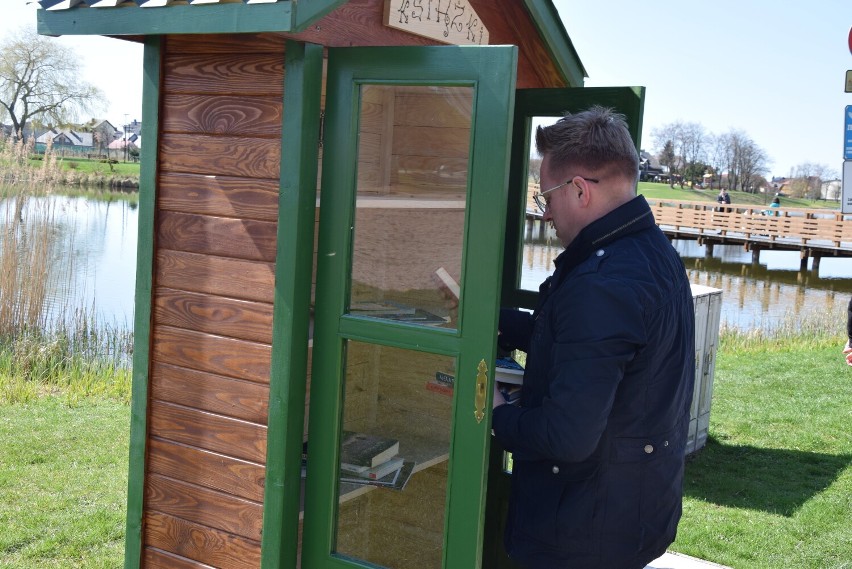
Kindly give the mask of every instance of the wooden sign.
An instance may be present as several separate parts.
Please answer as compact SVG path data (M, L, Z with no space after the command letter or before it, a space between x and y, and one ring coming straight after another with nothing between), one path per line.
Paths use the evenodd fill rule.
M384 24L389 27L450 44L461 45L487 45L489 41L489 33L467 0L386 0Z

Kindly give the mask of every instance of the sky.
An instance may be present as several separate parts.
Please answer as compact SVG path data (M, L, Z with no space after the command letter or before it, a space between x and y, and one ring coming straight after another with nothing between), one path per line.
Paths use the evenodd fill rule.
M807 163L827 165L839 177L843 163L844 109L852 103L852 93L844 93L845 74L852 66L848 41L852 20L852 0L652 0L553 0L587 73L586 86L646 86L642 149L656 153L653 130L676 121L697 122L716 135L738 129L747 135L769 155L769 176L789 176L797 165ZM109 104L103 116L116 126L141 118L142 48L138 44L104 37L70 36L56 39L80 55L82 77L105 92ZM24 0L1 0L0 38L20 26L35 26L35 8Z

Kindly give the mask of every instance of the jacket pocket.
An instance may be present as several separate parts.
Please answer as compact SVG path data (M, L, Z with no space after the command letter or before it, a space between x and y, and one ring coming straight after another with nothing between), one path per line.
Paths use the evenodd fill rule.
M657 435L653 435L642 437L614 437L610 450L609 461L616 464L625 463L650 462L658 459L676 454L682 456L684 452L684 435L682 427L678 427L668 432Z
M522 533L531 541L546 545L547 549L554 551L587 551L591 547L590 540L593 526L591 522L596 510L597 490L597 469L589 465L579 469L571 468L578 465L564 465L544 461L524 463L520 471L516 467L513 491L517 515L515 522L515 531Z

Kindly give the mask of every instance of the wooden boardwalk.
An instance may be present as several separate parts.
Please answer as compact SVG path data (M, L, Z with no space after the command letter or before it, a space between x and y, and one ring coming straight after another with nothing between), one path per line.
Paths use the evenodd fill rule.
M813 257L813 269L817 270L821 257L852 257L852 217L835 210L780 208L761 206L720 205L708 202L688 202L648 199L657 224L671 239L697 240L700 245L704 245L708 256L712 255L714 244L732 244L741 245L753 254L753 262L759 262L760 251L769 249L799 251L801 268L806 271L808 259Z
M712 256L715 244L733 244L742 246L753 254L753 262L758 263L761 250L783 250L800 252L800 270L807 270L808 259L813 259L813 269L817 271L821 257L852 257L852 215L845 215L836 210L818 209L804 209L733 204L722 206L712 202L700 202L648 199L657 224L671 239L695 240L706 248L706 256ZM528 237L534 236L537 228L539 239L544 236L545 224L541 223L542 216L535 206L527 205L526 216Z

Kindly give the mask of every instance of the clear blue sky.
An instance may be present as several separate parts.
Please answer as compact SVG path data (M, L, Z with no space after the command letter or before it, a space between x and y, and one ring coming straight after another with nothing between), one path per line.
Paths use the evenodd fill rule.
M829 165L838 175L842 172L844 111L846 105L852 105L852 93L844 93L845 71L852 68L848 36L852 21L852 0L704 0L656 0L649 2L618 0L554 0L557 9L588 74L586 86L646 86L646 96L642 147L653 152L653 129L678 120L702 123L710 132L721 133L734 128L746 132L772 159L770 175L788 176L792 167L805 162Z
M843 161L843 118L845 105L852 105L852 93L844 93L845 71L852 68L848 36L852 21L852 0L717 0L711 1L663 0L640 2L633 0L553 0L589 76L585 86L616 86L639 85L646 87L643 149L654 151L652 133L656 127L679 120L702 123L710 132L721 133L737 128L750 136L771 157L770 175L785 176L797 165L806 162L825 164L840 175ZM57 40L79 53L85 79L104 90L110 103L105 115L115 126L141 116L142 48L129 42L99 37L66 37ZM35 26L34 7L23 0L4 0L1 34L23 25Z

